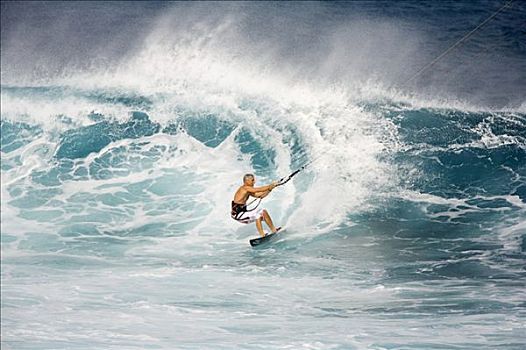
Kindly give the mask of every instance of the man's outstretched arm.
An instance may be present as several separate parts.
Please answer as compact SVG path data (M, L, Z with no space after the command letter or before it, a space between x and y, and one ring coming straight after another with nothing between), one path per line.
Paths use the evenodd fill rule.
M261 198L262 199L266 197L271 191L272 190L266 190L268 191L258 192L254 193L256 194L252 194L250 195L257 198Z
M266 192L271 190L276 187L277 183L275 182L274 182L269 185L265 186L257 187L243 186L243 189L249 193L249 194L253 195L259 192Z

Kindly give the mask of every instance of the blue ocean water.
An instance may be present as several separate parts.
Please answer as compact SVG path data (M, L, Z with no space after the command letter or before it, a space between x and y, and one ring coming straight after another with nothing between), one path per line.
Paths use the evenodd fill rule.
M377 2L200 3L130 2L2 2L1 165L1 347L7 349L521 349L526 345L526 26L526 3L516 1L461 46L408 85L403 82L501 7L502 1L458 2ZM257 234L254 225L242 226L229 218L230 202L246 171L255 173L259 185L287 175L311 160L312 164L261 203L285 231L276 242L254 249L247 242Z

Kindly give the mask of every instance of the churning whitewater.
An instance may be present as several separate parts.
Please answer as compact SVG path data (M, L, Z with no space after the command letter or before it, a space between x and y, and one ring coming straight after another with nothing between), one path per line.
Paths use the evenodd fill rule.
M11 349L523 349L526 330L526 120L524 24L526 4L515 2L448 58L406 88L399 84L503 5L500 1L467 3L362 2L340 3L179 3L136 2L2 3L1 166L1 348ZM276 224L287 229L277 240L253 249L247 242L258 235L254 224L243 226L230 218L230 202L245 173L254 173L260 186L283 177L310 162L309 166L262 201Z

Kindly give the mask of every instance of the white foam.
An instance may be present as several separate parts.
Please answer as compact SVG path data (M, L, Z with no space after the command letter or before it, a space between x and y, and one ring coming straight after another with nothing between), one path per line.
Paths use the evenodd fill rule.
M521 247L523 237L526 231L526 214L522 215L522 220L519 216L518 222L512 223L508 221L496 227L496 231L501 242L505 250L516 252L520 252L522 248ZM522 203L523 207L526 204Z
M61 132L65 130L93 124L94 122L87 117L92 113L100 113L109 118L123 121L128 118L129 109L123 106L98 103L84 98L72 96L67 93L60 98L48 97L34 93L29 96L10 93L4 93L2 90L2 104L1 111L3 120L9 120L15 122L23 122L33 125L37 125L41 127L49 133L56 132ZM70 122L66 122L61 118L64 116L70 118Z

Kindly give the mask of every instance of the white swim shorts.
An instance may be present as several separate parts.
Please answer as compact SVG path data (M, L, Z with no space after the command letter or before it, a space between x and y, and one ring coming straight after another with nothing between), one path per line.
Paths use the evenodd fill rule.
M235 220L240 222L241 223L248 224L256 221L257 219L261 218L263 214L264 208L262 208L251 211L244 212L241 214L236 218L234 218Z

